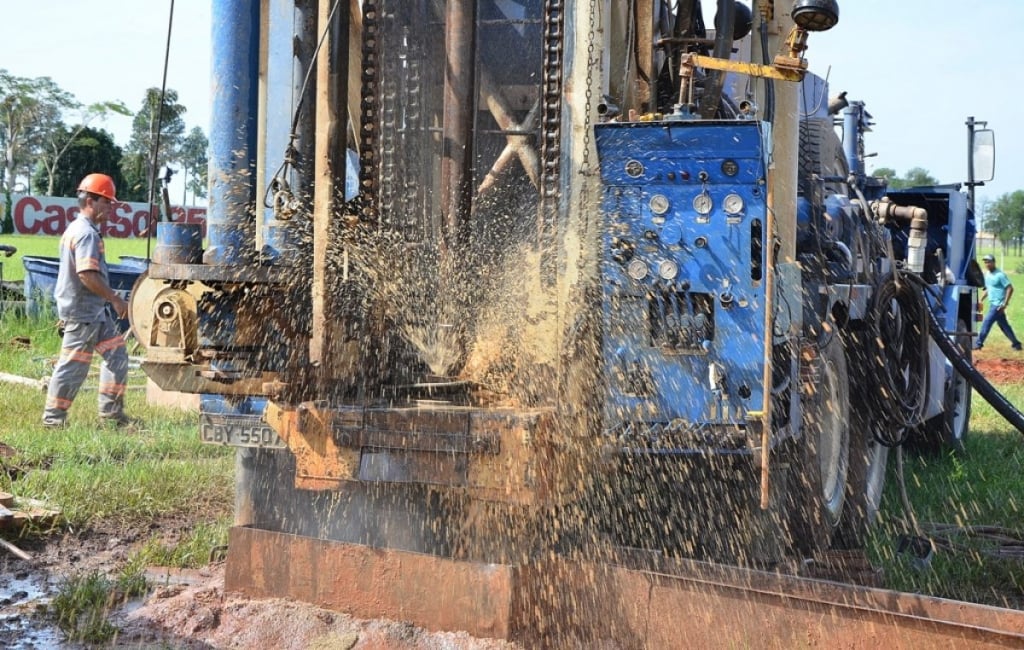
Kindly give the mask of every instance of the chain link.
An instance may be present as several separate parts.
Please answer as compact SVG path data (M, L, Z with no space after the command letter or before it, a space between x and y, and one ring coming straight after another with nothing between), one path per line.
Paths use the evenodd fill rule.
M593 71L599 62L595 58L595 51L597 0L590 0L589 5L587 44L587 66L583 131L583 151L580 167L581 185L579 193L579 212L581 220L580 245L580 264L584 263L586 250L586 246L590 233L590 210L587 204L589 200L590 178L593 173L590 167L590 158L592 142L593 80Z
M361 215L364 220L374 222L378 220L379 172L379 109L380 95L379 90L381 77L380 62L380 14L381 8L377 0L365 0L362 4L362 56L360 126L360 148L359 193L362 200Z
M553 258L553 244L561 197L561 145L564 29L564 4L562 0L546 0L544 10L543 57L542 61L541 166L539 208L539 245L549 258Z

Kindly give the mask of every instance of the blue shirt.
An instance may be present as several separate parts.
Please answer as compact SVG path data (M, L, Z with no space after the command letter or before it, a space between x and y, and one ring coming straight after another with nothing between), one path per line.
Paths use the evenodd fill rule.
M1012 286L1007 276L1003 271L997 269L985 275L985 285L989 300L990 307L997 307L1002 306L1006 296L1006 288Z
M85 214L80 214L67 228L60 241L59 264L58 276L54 292L59 318L67 321L91 323L103 320L106 300L85 287L78 276L79 271L97 271L105 283L109 284L109 274L105 256L104 242L97 226Z

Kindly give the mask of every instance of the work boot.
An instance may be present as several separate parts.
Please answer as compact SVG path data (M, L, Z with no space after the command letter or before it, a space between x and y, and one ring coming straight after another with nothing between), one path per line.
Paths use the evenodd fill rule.
M113 415L104 415L99 417L105 423L118 429L127 430L137 430L141 428L142 422L140 419L130 417L123 412Z
M66 419L43 419L42 424L45 429L54 430L60 430L68 428L68 423Z
M1018 342L1012 345L1012 349L1015 351L1021 351L1022 349L1022 343Z

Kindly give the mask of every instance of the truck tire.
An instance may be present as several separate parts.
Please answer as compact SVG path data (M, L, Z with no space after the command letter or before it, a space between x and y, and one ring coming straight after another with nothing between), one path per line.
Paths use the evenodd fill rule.
M800 121L799 130L799 141L800 163L798 179L799 192L809 199L814 196L817 185L813 177L846 179L849 173L848 164L844 155L841 141L835 132L831 119L819 118L808 118ZM826 193L846 194L843 182L831 181L825 183Z
M969 380L954 367L951 378L946 381L942 413L926 421L922 426L921 443L925 450L938 453L944 448L949 448L958 453L964 451L964 443L969 431L972 392ZM972 339L967 325L961 318L957 323L957 332L954 342L959 353L969 364L972 360Z
M810 376L801 386L803 407L802 432L790 461L788 517L790 538L793 547L802 553L811 554L829 547L842 517L847 488L850 441L850 404L849 381L845 352L838 336L832 335L824 345L818 348L816 358L811 361Z
M843 549L863 549L869 531L876 521L884 488L890 448L877 441L872 428L878 425L869 408L858 405L851 414L849 471L847 492L841 522L832 546Z

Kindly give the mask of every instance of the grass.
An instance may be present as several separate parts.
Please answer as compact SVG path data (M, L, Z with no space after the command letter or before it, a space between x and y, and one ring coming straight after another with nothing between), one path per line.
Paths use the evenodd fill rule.
M87 380L69 415L70 427L60 431L44 430L39 423L46 396L40 389L4 384L6 416L0 420L0 440L18 450L16 456L4 462L26 470L15 479L8 473L0 473L0 487L17 495L39 499L62 509L68 524L79 529L100 522L128 525L160 516L221 517L230 510L232 499L233 456L230 450L203 444L197 439L195 414L146 404L144 397L145 376L134 370L126 400L126 410L147 423L141 432L129 434L104 426L96 411L96 377ZM49 374L49 365L58 354L60 342L53 326L9 313L0 320L0 371L38 378ZM27 346L9 344L17 337L26 337L32 342Z
M168 541L155 532L136 549L117 577L112 579L96 571L67 576L50 608L50 614L71 641L94 644L109 641L117 631L106 619L115 606L146 591L145 567L154 564L177 567L195 567L207 564L215 551L225 545L233 500L233 450L198 442L196 414L147 405L144 398L145 378L137 370L130 377L125 409L147 423L140 432L128 433L105 427L96 414L96 377L88 378L70 413L71 426L66 430L48 431L39 424L46 394L37 388L0 384L4 397L4 417L0 419L0 441L16 449L14 456L0 460L0 488L23 498L37 499L63 511L62 525L79 534L91 528L119 531L128 528L147 530L154 519L187 522L187 531L181 539ZM37 378L49 375L51 364L59 352L60 340L50 319L32 320L14 312L0 315L0 371ZM26 534L46 532L29 529Z
M72 643L102 644L112 640L118 629L107 619L112 610L130 599L144 595L148 588L144 576L133 566L112 579L97 571L80 574L67 578L61 585L58 593L50 604L49 612L51 617Z
M2 280L7 281L19 281L24 279L25 272L22 260L23 256L56 257L58 253L60 236L15 235L0 235L0 243L16 247L17 251L11 258L0 256L0 264L2 264ZM112 263L117 263L120 256L146 257L147 241L143 238L120 238L108 237L104 239L107 259ZM156 245L154 240L150 245L150 251Z
M955 527L953 534L937 534L950 543L951 548L939 548L927 570L920 570L906 555L897 553L897 541L900 535L913 533L899 497L896 463L891 462L880 518L869 545L869 555L886 570L886 587L953 599L1019 608L1024 606L1024 563L1019 559L999 559L988 554L996 548L988 538L966 535L967 527L994 526L1009 529L1017 539L1024 539L1024 481L1019 480L1024 468L1024 439L975 394L973 403L972 428L963 455L947 453L936 456L905 455L905 482L910 504L925 533L933 531L936 524L948 524ZM1024 405L1024 385L1000 387L1012 403Z

